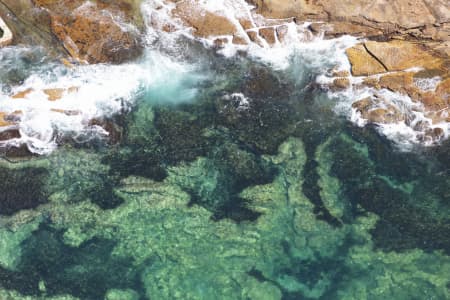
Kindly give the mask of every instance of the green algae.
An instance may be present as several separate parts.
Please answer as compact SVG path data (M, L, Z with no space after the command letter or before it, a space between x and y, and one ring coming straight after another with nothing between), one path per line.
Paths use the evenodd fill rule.
M388 155L381 152L375 154L370 148L346 135L340 135L328 145L328 152L332 154L330 173L344 184L340 190L342 201L348 201L350 209L355 215L360 208L377 214L380 218L375 228L371 231L377 246L388 251L393 250L401 251L407 249L420 248L425 250L438 249L448 252L449 238L447 233L450 228L450 222L448 216L448 206L443 203L444 197L440 190L434 187L445 185L445 179L437 178L431 164L425 164L421 162L414 163L413 158L406 155L409 161L408 168L416 168L413 176L408 177L398 171L396 165L399 161L405 163L404 158L397 154L390 154L397 159L393 164L394 170L382 172L377 161L381 155Z
M319 178L318 184L320 188L320 195L323 202L325 206L332 216L340 220L342 220L344 216L346 208L346 203L342 200L342 196L340 193L341 185L338 179L330 175L330 161L332 160L332 156L330 152L325 151L330 142L329 140L319 146L316 152L316 159L318 163L318 170L317 170L320 180Z
M139 294L134 291L129 289L125 290L112 289L108 291L105 297L105 300L139 300Z
M46 202L48 195L43 187L45 183L48 173L46 169L42 167L28 167L18 164L2 163L0 166L0 215L11 215L23 209L29 209L34 208L41 204Z
M20 226L20 230L14 230L13 228L3 227L0 230L0 266L6 269L15 270L20 262L20 259L23 253L21 247L22 242L29 238L33 232L37 230L40 220L37 220Z

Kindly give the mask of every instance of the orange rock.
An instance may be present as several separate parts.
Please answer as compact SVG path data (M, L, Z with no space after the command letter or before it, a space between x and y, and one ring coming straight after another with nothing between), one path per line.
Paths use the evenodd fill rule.
M382 64L379 62L372 56L367 52L363 44L359 44L346 50L347 56L351 64L351 71L354 76L367 76L382 73L386 71Z
M247 30L255 27L252 21L248 19L244 19L242 18L238 20L240 24L243 28L245 30Z
M421 94L419 100L420 101L424 104L427 110L431 111L435 111L446 108L448 105L448 101L440 97L433 92L429 91Z
M352 66L352 73L356 76L377 74L389 71L401 71L415 67L420 67L429 70L437 70L442 73L448 73L448 60L433 54L424 47L426 46L404 41L398 41L394 40L389 42L378 42L370 41L348 48L346 52Z
M386 88L392 91L406 94L410 94L419 90L414 86L413 76L415 74L412 72L400 72L396 73L388 74L382 76L379 81L380 88Z
M46 94L47 94L49 102L50 101L55 101L61 99L65 93L73 93L79 90L78 89L77 87L70 87L67 89L61 88L45 89L42 91Z
M212 42L214 43L214 47L219 48L221 48L228 43L228 39L226 38L217 38Z
M264 46L259 36L258 32L257 32L253 30L250 30L246 32L249 37L251 41L262 47Z
M301 0L273 0L269 1L263 0L247 0L257 7L257 12L263 15L268 18L283 19L294 17L305 19L308 17L316 15L326 16L326 14L323 10L323 8L315 3L317 1Z
M371 97L368 97L361 99L353 103L352 106L354 108L358 111L362 111L367 109L368 108L372 105L372 101Z
M45 89L41 90L46 94L49 101L55 101L61 99L65 93L73 93L77 91L78 91L78 87L70 87L68 88L57 88ZM31 88L29 88L14 95L10 98L17 99L22 99L26 97L29 94L35 90Z
M112 16L122 16L121 11L113 8L108 8L108 14L101 10L107 7L89 2L84 4L77 1L66 4L73 6L75 2L78 6L69 12L60 7L63 4L54 4L54 1L39 1L38 5L45 7L49 7L51 12L51 28L53 32L61 41L66 49L72 57L80 61L86 61L90 63L107 62L120 63L135 57L140 54L142 48L138 32L126 29L117 22ZM64 4L69 1L63 1Z
M12 125L13 124L8 121L6 121L4 117L6 116L4 115L8 115L4 112L0 112L0 127L3 127Z
M16 125L19 118L22 113L21 111L15 111L12 113L0 112L0 127L10 126L12 125Z
M65 91L65 89L59 88L56 88L52 89L44 89L43 91L46 95L47 93L48 99L49 101L53 101L58 100L62 98L63 94Z
M24 98L29 94L35 90L31 88L29 88L25 90L17 93L12 96L13 99L20 99Z
M380 61L381 61L388 71L400 71L415 67L422 67L428 69L437 69L441 67L443 63L443 59L430 54L422 45L404 41L394 41L396 40L388 42L381 42L369 41L365 43L365 46L372 56L376 57Z
M264 28L260 28L259 31L259 35L265 39L269 45L271 45L275 44L276 40L275 34L275 29L272 27L268 27Z
M240 45L244 45L248 44L246 39L238 35L234 35L232 41L233 44Z
M351 84L349 79L345 77L338 77L340 78L336 78L333 80L333 84L332 87L336 89L345 89L349 87L350 87Z
M368 97L355 102L351 105L354 108L359 112L360 112L362 117L372 123L378 123L382 124L397 123L405 120L405 117L397 108L390 104L386 100L381 97L376 96L374 97Z
M167 23L162 26L162 30L169 33L176 31L176 27L173 24Z
M367 86L372 87L379 89L381 88L379 84L379 79L375 77L368 77L364 78L362 83Z
M232 35L237 33L237 28L228 18L202 9L196 2L191 0L189 1L183 1L177 2L177 5L173 12L176 16L180 18L189 26L195 28L194 35L200 37L205 37L225 35Z
M447 103L450 102L450 78L447 78L447 79L440 82L436 88L436 95L440 97L446 101Z
M282 43L286 40L286 37L288 33L288 26L286 25L276 26L276 32L278 40Z
M438 110L427 111L425 114L426 117L431 119L432 120L432 124L438 124L444 122L450 122L450 109L449 107L445 107L444 109Z
M341 21L331 21L333 22L325 23L322 22L318 23L312 23L309 28L316 34L322 33L326 36L335 37L345 35L347 34L360 37L373 37L383 35L383 31L379 29L368 26L357 24L351 22Z
M258 39L258 33L256 31L250 30L252 31L247 31L247 33L249 37L252 42L256 42Z
M332 72L332 76L335 77L349 77L350 75L350 73L346 70L341 70L339 71L335 70Z
M61 61L65 66L69 68L73 68L73 64L67 59L66 58L62 58Z

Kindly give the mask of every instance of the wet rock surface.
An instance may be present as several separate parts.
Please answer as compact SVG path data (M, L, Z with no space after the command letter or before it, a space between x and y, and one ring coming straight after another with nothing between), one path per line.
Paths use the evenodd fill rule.
M90 2L56 1L35 1L36 6L50 10L51 25L51 29L63 44L65 48L71 55L75 59L92 63L100 63L105 62L120 63L137 57L140 53L142 49L139 29L128 22L132 21L120 8L120 4L94 3Z
M425 135L430 137L434 141L440 141L443 134L430 134L433 130L442 131L447 125L449 109L449 88L448 90L450 57L444 54L435 52L426 42L419 43L415 42L394 40L386 42L367 41L346 49L346 53L351 65L351 77L338 77L339 74L333 74L334 80L331 85L332 89L338 89L343 88L343 82L349 82L347 88L352 88L356 90L361 90L368 88L375 90L372 97L360 99L352 105L360 113L362 118L372 123L385 124L393 124L404 123L408 125L417 122L415 112L420 111L428 121L419 121L417 126L412 126L414 130L425 129L428 123L430 127ZM411 101L408 105L415 108L405 109L393 103L389 103L389 96L380 96L379 93L387 90L401 96L405 96ZM383 97L386 98L380 102Z
M142 48L140 37L140 30L142 30L142 20L139 9L139 1L119 1L114 3L107 1L97 1L93 2L79 1L14 1L6 0L1 3L4 9L2 11L18 36L17 42L37 43L48 46L57 45L53 52L57 55L70 55L74 60L96 63L108 62L119 63L135 58L140 55Z
M315 1L286 1L278 0L274 1L254 0L248 0L255 5L258 13L270 18L290 18L294 17L300 20L315 20L327 22L330 26L314 25L322 28L328 35L336 35L348 33L354 33L371 37L387 37L400 36L424 39L433 39L448 42L450 38L448 25L450 21L450 11L445 0L390 1L375 0L347 1L319 0Z

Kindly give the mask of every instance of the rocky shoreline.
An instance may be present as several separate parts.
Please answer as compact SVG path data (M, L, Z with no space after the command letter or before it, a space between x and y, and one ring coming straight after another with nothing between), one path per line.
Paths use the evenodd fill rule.
M201 40L219 50L227 46L272 48L290 44L289 35L301 35L305 43L315 37L333 38L348 34L362 38L361 43L345 50L352 69L329 70L329 83L323 87L332 91L372 89L371 96L355 99L353 106L356 114L368 123L383 124L405 123L412 128L422 132L418 139L434 143L446 138L446 127L449 121L450 69L450 10L444 0L423 0L390 2L377 0L349 1L320 0L316 1L291 1L237 0L211 6L196 0L177 1L173 0L157 1L150 20L143 20L139 9L142 1L133 0L109 1L74 1L32 0L24 1L3 0L0 4L10 11L0 11L0 15L16 33L14 43L35 42L51 47L56 43L57 55L69 68L72 64L121 63L135 59L141 55L144 42L142 38L145 22L156 30L171 33L188 31L192 38ZM390 104L379 92L386 90L409 97L414 103L414 110L405 112ZM71 88L59 87L46 92L50 101L59 100ZM11 126L11 119L19 119L20 112L2 112L0 125ZM10 98L27 98L31 91L23 90ZM30 35L28 31L18 32L25 27L29 29L37 25L36 35ZM417 110L421 112L422 120L414 118Z

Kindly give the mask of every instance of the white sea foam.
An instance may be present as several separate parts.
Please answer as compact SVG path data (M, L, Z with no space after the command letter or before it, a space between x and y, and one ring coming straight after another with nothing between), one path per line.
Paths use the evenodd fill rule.
M197 2L206 10L228 18L236 26L239 34L243 29L238 20L243 17L250 20L254 26L252 30L257 34L260 28L269 26L285 26L287 30L282 41L276 37L275 44L270 45L258 34L257 41L252 42L247 39L247 45L233 45L231 36L224 36L205 38L199 38L206 46L215 47L214 39L219 38L226 41L217 52L227 56L233 56L239 51L246 51L249 57L267 64L278 70L284 70L292 73L300 81L310 80L308 76L308 70L322 70L322 74L317 75L316 82L322 85L330 85L335 78L329 75L329 70L346 71L350 74L351 66L344 50L358 43L358 38L348 36L326 40L320 35L313 35L308 29L309 23L298 24L288 20L284 23L268 20L256 15L252 11L252 7L243 0L206 0ZM436 144L442 138L448 138L450 129L448 123L433 124L433 120L429 117L421 104L413 101L407 96L385 90L378 91L362 87L363 77L354 77L350 75L348 79L351 87L343 91L329 93L330 98L336 101L335 111L345 116L359 126L363 126L368 123L352 106L353 102L366 97L373 96L375 92L386 101L378 103L378 108L392 107L406 118L406 121L388 124L377 124L379 132L393 141L401 148L405 150L411 148L414 144L429 145ZM415 79L414 84L423 91L434 91L441 80L440 76L428 79ZM441 136L433 137L428 133L435 128L440 128L443 132ZM413 68L404 71L419 72L420 68ZM373 78L380 78L374 74ZM244 31L243 36L247 36Z
M434 91L440 82L441 82L442 78L438 76L436 76L432 78L414 78L414 84L420 89L424 91Z
M361 115L352 105L355 101L369 97L377 97L384 100L379 102L373 109L378 108L387 108L387 104L393 107L403 116L405 120L386 124L384 123L376 123L378 131L396 144L399 149L404 151L408 151L416 145L420 145L429 146L434 145L441 140L449 138L450 128L450 124L445 122L437 123L433 124L433 120L427 116L424 106L419 102L413 101L409 96L393 92L386 89L376 90L369 88L351 88L338 92L330 92L329 97L337 102L335 108L336 113L345 116L355 124L362 127L368 124L368 121L361 116ZM434 138L426 134L430 132L435 128L439 128L443 130L441 138Z
M187 94L179 95L173 91L171 101L186 101L195 95L195 90L189 88L190 82L183 81L183 75L193 68L166 56L157 51L149 50L141 63L132 63L120 65L108 65L104 64L76 66L72 69L67 69L63 66L57 66L51 71L36 72L28 77L22 85L13 87L9 93L0 93L0 111L10 113L17 111L22 111L18 128L21 134L21 138L0 143L0 146L26 144L32 152L40 154L48 153L55 149L57 134L71 134L73 139L88 138L93 135L101 136L109 134L98 126L89 126L89 120L106 117L128 109L139 94L144 93L164 84L179 92L184 89ZM76 87L73 91L64 93L61 99L54 101L49 101L44 89L70 89ZM22 99L13 99L9 96L28 89L33 89ZM170 98L159 99L158 95L150 93L146 95L152 101L165 101Z
M250 99L247 97L242 93L231 93L233 94L228 94L224 96L223 95L223 99L230 101L231 101L237 104L236 109L238 111L242 111L246 110L250 108Z
M297 24L291 20L280 21L265 19L252 11L253 7L243 0L201 0L196 2L201 9L226 17L236 26L238 33L248 44L238 45L232 43L232 36L221 36L205 38L194 37L192 30L184 25L182 21L171 15L175 4L169 1L159 0L145 0L142 5L142 10L147 29L145 37L148 54L141 61L117 66L108 65L78 66L69 70L59 64L50 69L33 69L23 85L14 87L6 92L0 95L0 111L7 112L22 111L19 127L22 138L9 141L10 144L26 143L31 151L38 153L47 153L56 148L56 135L70 133L75 140L88 138L93 135L101 136L109 134L98 126L89 126L89 120L112 115L130 107L138 95L155 102L190 101L196 94L196 83L204 79L204 75L196 74L195 67L181 62L174 57L162 54L159 48L170 49L171 55L177 52L179 37L182 36L202 42L207 47L216 47L215 39L224 37L226 41L218 51L222 55L233 56L240 51L245 51L251 59L262 62L277 70L288 72L300 81L310 81L310 70L321 70L322 74L317 77L316 82L320 84L329 84L334 80L328 73L329 69L350 71L350 65L345 53L346 49L356 44L359 39L349 36L326 40L320 35L313 35L308 29L309 23ZM408 145L416 143L428 144L433 143L422 137L424 133L412 128L419 120L429 124L428 129L438 126L444 128L444 137L448 137L449 128L448 124L434 124L426 118L422 107L407 97L387 91L377 92L405 114L410 115L410 123L386 124L379 124L379 131L400 144ZM371 95L375 92L369 88L351 88L330 94L330 98L336 101L336 112L344 115L361 127L367 123L351 106L354 101ZM250 29L257 33L260 28L282 26L285 31L281 41L275 34L275 44L269 45L262 37L258 37L256 42L251 41L239 21L243 19L249 20L254 28ZM77 90L63 95L61 100L49 102L43 89L59 88L68 89L77 86ZM441 78L423 79L416 79L415 84L422 90L433 90ZM242 94L237 93L227 96L231 99L239 99L239 109L247 109L250 101ZM34 89L23 99L10 100L10 95L28 89ZM24 50L14 47L0 50L0 57L11 57L11 52ZM349 81L354 84L362 82L362 78L349 76ZM12 63L6 59L1 62Z

